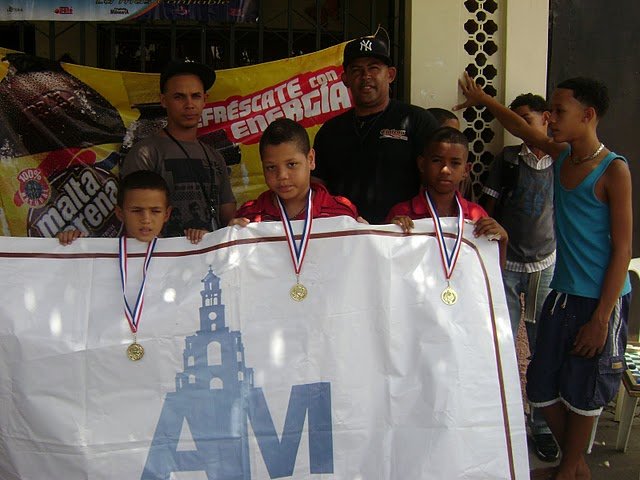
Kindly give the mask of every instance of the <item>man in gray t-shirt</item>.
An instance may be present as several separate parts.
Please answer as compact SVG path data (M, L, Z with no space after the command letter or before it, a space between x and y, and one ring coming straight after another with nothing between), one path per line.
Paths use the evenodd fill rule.
M197 127L206 99L206 92L215 82L215 72L207 66L193 62L172 62L162 74L160 80L160 102L167 112L167 127L160 132L135 143L125 158L120 171L121 177L138 170L151 170L163 176L170 189L173 213L163 232L165 236L186 236L197 243L206 232L226 225L235 214L236 204L224 159L217 151L197 139Z

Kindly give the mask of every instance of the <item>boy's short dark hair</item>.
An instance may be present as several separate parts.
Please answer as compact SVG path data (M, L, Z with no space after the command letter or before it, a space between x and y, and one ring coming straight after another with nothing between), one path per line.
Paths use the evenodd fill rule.
M298 123L288 118L279 118L271 123L263 133L260 139L259 148L260 155L263 155L265 147L271 145L279 145L286 142L294 142L302 153L307 155L311 149L309 137L304 127Z
M430 145L434 143L446 143L463 145L467 151L469 143L466 135L462 132L452 127L447 126L441 127L434 131L426 140L423 147L423 152L427 150Z
M593 79L584 77L577 77L565 80L559 83L556 88L573 90L573 96L585 106L594 108L598 117L603 117L607 112L609 105L609 96L607 86L603 83Z
M457 117L454 113L449 110L443 108L435 107L430 107L432 108L425 109L434 116L439 125L443 125L447 120L454 120L458 121Z
M130 190L139 189L157 190L164 192L167 200L167 204L169 204L170 194L167 183L161 175L155 172L146 170L138 170L127 175L120 181L117 196L117 202L118 206L123 207L125 194Z
M531 93L527 93L519 95L513 100L509 106L510 109L513 110L520 107L525 106L529 107L530 110L534 112L542 113L550 110L547 102L542 96Z

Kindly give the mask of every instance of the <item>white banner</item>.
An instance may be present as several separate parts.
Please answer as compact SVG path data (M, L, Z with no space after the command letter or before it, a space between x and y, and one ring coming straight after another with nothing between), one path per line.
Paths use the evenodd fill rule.
M0 238L1 273L0 334L0 476L3 480L98 479L267 479L271 478L368 480L527 479L529 474L520 387L495 243L473 238L469 224L451 283L459 298L451 307L439 298L446 284L431 220L417 221L414 234L405 237L396 226L364 226L346 218L316 220L299 281L308 288L308 298L296 303L288 294L296 279L281 224L274 222L216 231L195 247L182 238L160 239L151 261L137 338L146 353L135 363L125 355L132 336L123 312L116 239L82 239L65 248L52 239ZM129 285L140 281L145 244L129 241ZM453 222L444 221L445 231L453 231ZM293 222L298 234L303 222Z

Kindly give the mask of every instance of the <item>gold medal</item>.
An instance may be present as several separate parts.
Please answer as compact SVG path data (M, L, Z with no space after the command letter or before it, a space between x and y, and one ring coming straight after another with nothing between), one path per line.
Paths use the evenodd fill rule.
M455 304L458 296L456 292L450 285L449 280L453 273L461 247L463 235L464 219L459 191L454 194L458 212L457 217L457 230L452 250L449 252L445 241L441 223L436 207L431 198L427 188L424 193L430 215L433 221L437 241L444 271L447 282L447 287L441 292L441 299L444 304L451 306Z
M144 355L144 348L138 343L134 339L134 341L127 349L127 357L132 361L137 361L141 359Z
M141 345L137 343L137 332L142 312L144 292L147 275L147 270L154 250L157 242L157 236L148 244L143 265L143 279L140 286L135 306L133 310L130 307L126 295L127 267L127 259L126 236L121 236L119 242L119 257L124 305L125 316L129 324L133 337L133 343L129 345L126 351L127 357L132 361L139 361L144 355L144 349Z
M448 285L443 291L441 295L441 299L446 305L450 305L450 306L455 304L457 300L457 294L454 289L453 289Z
M299 302L304 300L307 296L308 292L306 287L300 283L296 283L290 290L290 295L292 299Z
M280 198L276 196L277 203L280 211L281 218L294 267L294 271L296 276L296 282L290 290L290 296L294 301L301 302L307 297L308 291L306 287L299 282L300 273L308 245L310 239L310 235L313 218L312 205L312 199L313 189L309 188L306 207L303 211L305 211L305 217L303 230L299 246L296 242L294 232L286 210Z

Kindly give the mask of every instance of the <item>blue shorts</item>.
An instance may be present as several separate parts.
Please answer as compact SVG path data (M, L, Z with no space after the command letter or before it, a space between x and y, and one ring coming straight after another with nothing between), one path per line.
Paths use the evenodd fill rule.
M602 353L592 358L587 358L570 354L577 334L580 328L589 321L598 303L598 299L582 297L558 292L554 290L548 296L543 307L538 328L535 352L527 371L527 395L530 403L535 407L546 407L561 401L571 410L581 415L590 416L599 415L604 407L614 398L620 385L621 377L626 367L624 356L627 338L627 319L631 294L625 295L617 301L609 321L608 338Z

